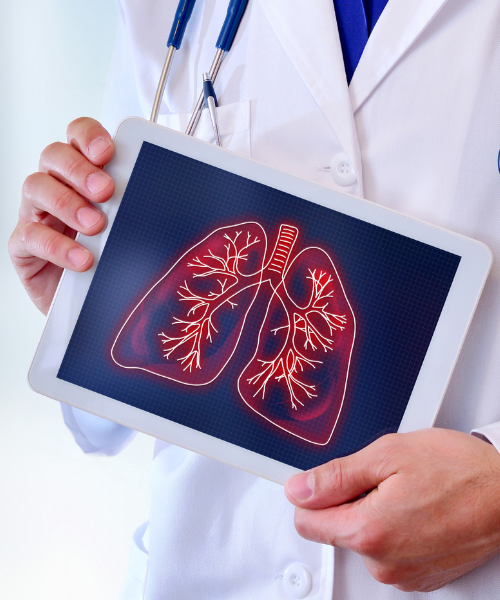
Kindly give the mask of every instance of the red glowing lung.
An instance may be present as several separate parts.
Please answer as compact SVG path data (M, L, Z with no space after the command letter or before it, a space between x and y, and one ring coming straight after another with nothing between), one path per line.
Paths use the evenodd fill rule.
M292 257L299 232L295 226L281 224L273 250L267 260L267 234L258 223L248 222L217 229L185 253L163 277L152 287L127 318L113 343L111 354L116 364L127 369L140 369L186 385L201 386L210 384L220 375L237 349L247 317L260 290L270 295L269 305L258 330L245 331L246 343L256 343L255 353L238 378L237 387L242 400L254 411L282 430L311 443L322 445L330 440L343 405L355 335L355 318L334 263L325 249L310 246Z
M140 369L189 385L205 385L211 382L221 373L236 349L247 315L258 292L261 282L267 247L266 234L259 224L250 222L218 229L187 251L168 272L149 291L133 311L118 334L112 349L113 360L121 367Z
M330 440L343 404L355 334L355 322L354 315L333 262L328 254L320 248L308 248L299 253L293 260L281 280L277 279L272 282L274 290L266 315L259 333L255 354L239 377L238 386L241 397L253 410L281 429L312 443L322 445Z

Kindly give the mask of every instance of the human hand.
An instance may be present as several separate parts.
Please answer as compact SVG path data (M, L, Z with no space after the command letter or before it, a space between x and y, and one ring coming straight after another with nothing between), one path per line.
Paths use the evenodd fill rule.
M67 144L57 142L48 146L41 154L38 172L31 175L24 181L18 223L9 241L9 253L13 264L22 283L33 302L43 313L47 313L64 268L81 272L87 271L93 264L93 255L74 239L78 231L88 236L101 232L105 226L106 220L103 214L89 202L102 203L108 200L114 192L114 183L110 176L101 169L113 157L114 147L110 134L96 121L89 118L80 118L69 124L67 131Z
M289 479L285 487L286 496L296 507L295 526L299 534L309 540L350 549L361 555L368 570L375 579L403 591L433 591L483 563L500 551L500 455L493 446L471 435L444 429L426 429L412 433L386 435L355 454L331 462ZM358 498L363 492L369 492L367 496Z

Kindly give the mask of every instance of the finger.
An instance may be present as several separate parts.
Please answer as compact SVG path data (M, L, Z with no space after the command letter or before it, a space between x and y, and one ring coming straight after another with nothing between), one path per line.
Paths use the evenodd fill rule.
M82 272L87 270L93 265L93 257L90 251L69 237L41 223L32 222L19 225L14 241L16 263L18 267L22 266L23 259L29 259L36 257L54 264L60 267Z
M375 488L396 471L395 447L399 442L391 435L381 438L355 454L334 460L306 472L294 476L285 483L285 492L288 498L294 505L309 509L320 509L341 504Z
M68 125L67 132L67 140L69 144L78 150L90 161L95 165L102 166L108 163L112 157L114 152L114 145L111 136L103 126L97 121L93 119L84 117L77 119Z
M64 185L46 173L34 173L27 178L23 186L20 214L21 219L27 222L41 221L44 214L48 213L75 230L90 235L94 235L103 230L106 221L103 213L69 187Z
M314 542L358 550L362 543L365 519L357 509L356 504L348 504L321 510L296 509L295 516L295 528L301 537Z
M40 156L39 171L50 175L73 188L84 197L97 203L106 201L111 197L114 191L114 183L111 177L103 170L98 168L83 156L80 152L70 145L57 142L46 147Z

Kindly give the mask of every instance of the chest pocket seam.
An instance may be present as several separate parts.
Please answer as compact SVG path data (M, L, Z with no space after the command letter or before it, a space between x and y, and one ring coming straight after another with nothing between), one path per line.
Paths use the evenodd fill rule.
M234 103L218 106L217 111L219 128L222 146L226 149L246 157L251 157L250 114L250 100L244 100ZM161 114L158 118L158 124L181 132L185 131L191 113L172 113L170 114ZM196 132L196 137L205 141L214 142L213 130L209 115L207 110L203 110Z

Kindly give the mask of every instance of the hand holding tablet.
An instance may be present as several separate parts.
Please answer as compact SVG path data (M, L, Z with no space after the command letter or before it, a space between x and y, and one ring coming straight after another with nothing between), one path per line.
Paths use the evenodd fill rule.
M110 224L98 237L78 239L99 257L99 266L84 274L65 273L29 376L37 391L280 482L293 473L354 452L388 431L407 431L432 424L491 263L490 253L482 244L294 177L136 118L123 122L116 137L116 156L107 170L117 183L115 195L105 208Z
M431 592L477 567L496 554L500 546L498 524L500 489L500 455L494 446L466 433L433 427L402 435L386 435L355 454L336 460L291 478L284 487L287 498L300 509L295 512L295 528L305 539L349 549L361 555L367 569L377 581L394 586L403 591ZM364 491L369 493L356 500Z

